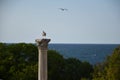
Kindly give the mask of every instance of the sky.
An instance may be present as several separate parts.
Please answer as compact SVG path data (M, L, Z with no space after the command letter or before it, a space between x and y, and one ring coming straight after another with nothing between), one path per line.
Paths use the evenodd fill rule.
M118 0L1 0L0 3L0 42L11 43L17 43L21 42L30 43L35 43L35 39L41 39L42 37L41 33L42 33L43 29L47 34L46 38L50 38L51 39L51 43L80 43L105 44L120 44L120 1ZM63 11L59 8L64 8L68 10Z

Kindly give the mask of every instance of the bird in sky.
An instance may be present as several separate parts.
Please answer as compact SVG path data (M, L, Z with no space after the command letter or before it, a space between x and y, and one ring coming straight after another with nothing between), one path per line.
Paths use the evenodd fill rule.
M62 11L68 11L68 9L64 8L58 8Z

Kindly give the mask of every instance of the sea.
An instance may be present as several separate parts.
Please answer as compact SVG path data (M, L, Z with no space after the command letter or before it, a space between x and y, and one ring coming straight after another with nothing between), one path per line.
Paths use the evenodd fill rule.
M49 44L49 46L48 46L50 50L55 50L62 55L63 55L64 58L74 58L78 59L82 61L86 61L93 65L95 65L95 64L103 62L106 58L108 56L112 54L115 48L117 48L120 44Z

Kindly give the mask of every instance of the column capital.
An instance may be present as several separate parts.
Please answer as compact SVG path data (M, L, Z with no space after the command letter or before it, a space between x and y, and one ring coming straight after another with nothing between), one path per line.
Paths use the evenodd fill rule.
M42 50L46 50L49 42L50 42L50 39L36 39L35 42L36 42L38 47Z

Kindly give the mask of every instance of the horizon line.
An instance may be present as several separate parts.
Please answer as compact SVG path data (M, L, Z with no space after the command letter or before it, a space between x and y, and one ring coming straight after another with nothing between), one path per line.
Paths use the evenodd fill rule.
M83 43L71 42L66 43L68 42L51 42L48 44L119 44L120 46L120 43L84 43L86 42ZM36 43L34 42L0 42L1 43L16 44L21 43L31 44L29 43L34 44Z

